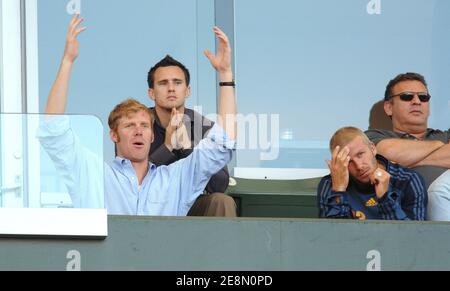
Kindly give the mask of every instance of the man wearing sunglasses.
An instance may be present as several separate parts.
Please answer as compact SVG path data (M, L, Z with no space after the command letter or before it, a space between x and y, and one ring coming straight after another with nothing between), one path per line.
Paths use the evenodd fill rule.
M425 79L422 75L415 73L407 73L399 75L389 82L386 89L384 107L386 114L392 119L393 131L383 130L370 130L365 133L376 145L377 151L388 159L404 166L415 170L424 177L426 184L429 189L429 219L442 219L435 216L434 205L436 205L434 196L450 195L447 191L441 191L449 188L450 176L448 169L450 169L450 132L432 129L428 128L428 119L430 115L430 96ZM449 203L446 211L450 214L450 202ZM447 197L444 201L450 201L450 197Z

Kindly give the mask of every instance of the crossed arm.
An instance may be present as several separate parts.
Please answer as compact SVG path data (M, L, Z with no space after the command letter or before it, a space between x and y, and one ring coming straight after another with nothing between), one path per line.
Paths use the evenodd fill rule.
M446 168L450 168L450 144L444 144L443 146L433 152L421 161L412 166L413 167L422 166L426 165L437 166Z
M450 168L450 144L445 144L440 141L422 141L399 139L387 139L380 141L377 145L377 151L388 159L407 167L414 167L428 165Z

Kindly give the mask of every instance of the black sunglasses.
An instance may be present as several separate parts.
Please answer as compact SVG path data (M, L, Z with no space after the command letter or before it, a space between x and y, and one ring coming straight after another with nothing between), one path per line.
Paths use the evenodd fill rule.
M412 92L403 92L403 93L392 95L391 98L398 96L399 96L402 101L409 102L413 100L415 95L417 95L420 101L423 102L429 102L430 98L431 100L431 95L427 93L419 92L420 93Z

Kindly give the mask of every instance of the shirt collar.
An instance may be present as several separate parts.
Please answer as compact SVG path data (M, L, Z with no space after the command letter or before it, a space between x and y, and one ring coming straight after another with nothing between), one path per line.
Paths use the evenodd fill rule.
M114 163L122 168L127 165L131 165L131 161L127 159L120 157L116 157L114 161ZM156 165L150 162L149 163L149 170L152 171L156 169L157 168Z
M425 133L424 139L426 139L432 135L440 132L439 130L431 129L430 128L426 130L426 135ZM416 137L408 133L399 133L401 134L401 138L416 139L417 139Z
M427 129L426 135L425 136L426 138L434 134L437 134L442 132L443 131L432 129Z
M128 162L129 163L130 161L128 160L117 156L114 161L115 164L120 165L122 166Z

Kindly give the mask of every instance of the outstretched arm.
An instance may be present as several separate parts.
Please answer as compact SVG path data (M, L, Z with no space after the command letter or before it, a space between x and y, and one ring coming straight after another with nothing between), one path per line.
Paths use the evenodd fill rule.
M210 178L230 162L234 150L236 146L236 103L235 99L234 88L230 86L222 86L220 89L219 112L218 121L219 126L214 126L208 134L194 149L192 153L186 159L180 160L168 167L172 172L179 172L181 178L178 182L183 189L186 189L186 194L180 198L182 205L190 207L195 200L204 190ZM219 47L215 56L209 51L205 49L205 54L218 73L221 82L229 82L233 81L233 75L231 65L231 49L228 38L219 28L214 27L214 32L219 41ZM186 208L179 212L185 214Z
M219 74L220 82L229 82L233 81L233 74L231 64L232 58L232 54L229 40L225 33L217 27L214 27L214 32L219 41L219 48L215 56L209 51L205 49L205 55ZM236 140L236 104L234 87L229 86L223 86L220 88L219 111L218 123L222 127L232 140Z
M42 146L52 160L60 178L67 188L75 208L104 208L104 180L103 163L102 159L85 148L81 145L80 141L70 127L69 118L64 117L60 117L58 122L41 122L37 135ZM71 20L67 36L64 54L60 68L47 100L46 114L55 114L60 115L64 114L67 100L67 95L72 66L78 55L78 44L77 35L86 29L77 27L84 20L77 15Z
M86 29L86 27L78 27L83 20L79 15L75 15L72 19L70 23L67 35L64 55L55 81L48 97L45 113L48 114L63 114L66 108L68 88L73 65L78 55L79 44L77 38L80 33Z

